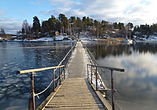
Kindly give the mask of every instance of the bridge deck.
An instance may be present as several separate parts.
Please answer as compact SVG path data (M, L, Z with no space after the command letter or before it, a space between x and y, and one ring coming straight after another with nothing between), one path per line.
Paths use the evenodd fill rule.
M46 105L44 108L44 110L68 110L79 109L77 110L84 109L97 110L102 109L100 110L105 110L105 108L93 90L90 86L86 81L85 79L86 73L86 65L88 62L85 55L84 50L81 43L79 42L78 42L74 51L73 54L72 58L69 65L67 69L68 69L69 76L68 77L63 83L59 89L57 90L55 94L51 99Z

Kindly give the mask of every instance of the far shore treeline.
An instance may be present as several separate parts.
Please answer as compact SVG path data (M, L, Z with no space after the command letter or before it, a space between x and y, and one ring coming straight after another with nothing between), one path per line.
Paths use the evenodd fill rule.
M33 34L37 36L54 36L56 32L69 34L67 35L79 35L81 32L86 34L87 35L98 37L106 36L106 35L114 37L124 37L126 33L126 29L131 30L133 29L133 24L131 23L126 24L128 25L124 25L124 23L119 23L121 22L115 23L111 23L107 21L103 20L96 20L85 16L81 18L79 17L72 16L69 18L67 17L63 14L59 14L58 17L56 17L52 15L51 16L48 20L42 21L40 24L40 21L38 17L37 16L33 17L33 21L32 28L27 22L27 20L24 20L22 27L22 29L17 33L27 34L25 35L32 34Z
M157 24L148 25L148 24L143 25L135 26L130 22L126 24L120 22L116 22L112 23L108 21L102 20L96 20L85 16L81 18L80 17L72 16L68 18L63 14L59 14L58 17L51 15L51 17L44 21L40 21L38 17L36 16L33 17L33 24L30 24L26 21L28 20L24 20L22 25L22 29L17 32L17 35L23 35L23 37L38 37L51 36L55 36L55 34L56 32L61 33L65 33L69 35L73 35L75 36L80 34L81 33L85 33L85 35L92 36L94 36L98 38L102 38L103 36L118 37L126 37L127 34L131 39L133 35L140 36L140 37L145 36L149 37L149 35L156 35L157 33ZM4 35L4 29L0 29L3 33Z

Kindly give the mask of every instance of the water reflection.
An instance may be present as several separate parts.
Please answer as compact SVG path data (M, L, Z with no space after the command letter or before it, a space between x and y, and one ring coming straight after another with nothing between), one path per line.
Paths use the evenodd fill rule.
M155 44L145 44L125 45L110 45L88 44L88 46L94 55L100 65L115 67L125 68L125 73L120 73L116 72L114 75L115 82L115 86L118 92L116 92L116 105L117 109L126 110L156 110L157 106L156 104L157 102L157 79L157 67L156 69L157 61L156 63L157 55L157 45ZM105 82L107 79L106 75L102 75L102 76Z
M109 56L113 55L111 56L119 56L124 54L129 55L133 54L132 53L132 51L139 53L149 53L153 54L157 53L157 45L155 44L149 44L141 43L134 45L126 45L122 44L116 45L101 45L98 43L93 43L93 42L86 45L91 48L89 49L92 51L96 58Z
M57 65L59 62L69 50L72 44L67 42L68 43L58 42L42 42L38 43L26 42L1 42L0 45L0 106L1 110L26 110L28 106L28 101L30 90L30 81L29 74L20 75L15 73L18 69L19 70L34 68L48 67L49 66ZM52 71L45 71L44 73L38 72L40 73L36 74L36 80L35 78L36 84L36 92L38 92L42 90L48 85L50 80L52 77L51 75ZM40 97L40 98L37 103L41 103L41 101L50 93L47 93Z

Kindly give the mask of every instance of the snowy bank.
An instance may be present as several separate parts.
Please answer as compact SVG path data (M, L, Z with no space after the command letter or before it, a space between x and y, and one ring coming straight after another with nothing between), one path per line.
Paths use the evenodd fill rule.
M59 35L60 36L52 37L44 37L36 39L29 40L27 39L15 39L12 41L19 41L28 42L26 41L32 42L45 41L72 41L70 37L69 39L69 36L65 36Z

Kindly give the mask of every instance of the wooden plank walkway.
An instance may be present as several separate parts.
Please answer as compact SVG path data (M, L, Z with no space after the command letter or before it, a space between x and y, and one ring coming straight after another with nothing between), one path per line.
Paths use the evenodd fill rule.
M86 74L86 60L84 60L84 50L82 46L81 42L78 42L74 51L73 54L72 58L68 67L68 71L69 75L67 79L65 79L65 80L61 86L56 92L51 99L46 105L44 108L44 110L76 110L74 109L80 110L84 109L95 110L106 110L104 106L88 83L85 78Z

